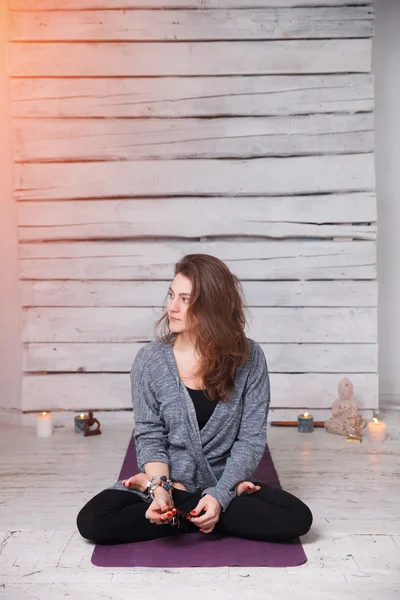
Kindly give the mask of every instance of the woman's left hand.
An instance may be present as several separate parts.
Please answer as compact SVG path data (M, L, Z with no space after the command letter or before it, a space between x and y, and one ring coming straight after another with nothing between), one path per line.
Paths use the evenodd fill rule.
M190 521L200 528L201 533L211 533L219 519L222 508L219 502L211 495L207 494L202 497L196 507L190 513L191 517ZM198 517L197 517L203 510L205 513Z

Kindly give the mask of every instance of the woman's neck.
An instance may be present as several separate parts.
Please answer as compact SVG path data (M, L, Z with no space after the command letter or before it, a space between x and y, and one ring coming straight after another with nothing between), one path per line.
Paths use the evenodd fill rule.
M178 334L174 341L173 345L174 349L179 352L196 355L195 347L194 343L193 336L191 338L189 332L183 332Z

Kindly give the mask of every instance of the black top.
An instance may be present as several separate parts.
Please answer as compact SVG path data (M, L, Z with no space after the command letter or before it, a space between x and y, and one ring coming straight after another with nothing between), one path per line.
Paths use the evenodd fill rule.
M217 402L209 400L206 397L203 390L196 390L189 388L185 386L189 393L193 402L200 431L204 427L207 422L215 409Z

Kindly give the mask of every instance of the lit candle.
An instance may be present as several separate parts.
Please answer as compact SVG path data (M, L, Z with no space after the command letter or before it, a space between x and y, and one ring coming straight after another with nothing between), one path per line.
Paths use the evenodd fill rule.
M373 420L368 423L368 437L369 441L374 442L380 442L385 440L386 436L386 423L380 422L377 418L373 418Z
M87 414L82 413L79 415L75 416L74 421L75 432L80 433L84 433L84 425L85 421L89 418Z
M52 416L50 412L43 412L38 414L36 418L36 436L42 438L46 438L52 436L53 431Z
M307 412L303 414L298 415L298 431L304 433L309 433L313 431L314 427L313 422L314 424L313 418L314 417Z

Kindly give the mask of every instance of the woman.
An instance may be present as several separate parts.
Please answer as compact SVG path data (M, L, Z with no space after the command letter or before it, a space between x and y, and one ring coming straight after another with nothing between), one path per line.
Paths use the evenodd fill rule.
M83 537L102 544L114 544L148 540L178 533L200 532L207 534L211 532L265 541L286 541L308 532L312 522L311 512L303 502L289 493L253 480L253 474L263 455L266 445L266 427L270 396L269 380L266 360L260 345L244 334L245 323L243 293L239 279L216 257L203 254L192 254L183 257L175 266L175 276L168 293L167 311L155 326L157 340L144 345L136 355L131 371L132 399L135 423L134 435L139 473L100 492L83 507L77 516L77 526ZM161 336L157 336L158 325L164 326Z

